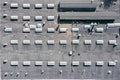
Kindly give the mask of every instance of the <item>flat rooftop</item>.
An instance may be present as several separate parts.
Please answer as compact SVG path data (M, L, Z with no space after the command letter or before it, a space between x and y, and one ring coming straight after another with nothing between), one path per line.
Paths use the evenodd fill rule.
M95 20L94 19L98 20L101 19L101 20L108 19L114 19L119 16L118 15L118 14L114 12L64 12L66 13L61 12L60 14L59 12L60 20L83 20L88 19L93 20L91 19Z

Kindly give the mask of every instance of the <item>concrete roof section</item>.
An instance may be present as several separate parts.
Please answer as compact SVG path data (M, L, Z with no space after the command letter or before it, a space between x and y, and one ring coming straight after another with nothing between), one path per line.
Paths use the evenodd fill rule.
M61 0L60 3L91 3L91 1L92 0L73 0L75 1L71 0ZM98 1L99 0L94 0L92 3L97 3Z
M60 3L60 8L71 8L69 9L76 8L96 8L97 6L97 4L95 3L90 4L92 3Z
M59 12L60 20L105 20L114 19L119 15L113 12L88 12L90 13L84 12L64 12L66 13L61 12L60 14Z
M63 1L64 0L60 1L59 5L59 9L60 13L62 10L62 12L65 11L85 11L83 12L95 11L97 6L97 2L96 1L86 0L77 0L73 1L69 0L65 0Z

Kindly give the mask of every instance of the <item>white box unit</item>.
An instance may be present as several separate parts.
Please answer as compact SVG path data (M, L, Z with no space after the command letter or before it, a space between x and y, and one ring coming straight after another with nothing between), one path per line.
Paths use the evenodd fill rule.
M30 21L31 17L29 16L23 16L23 21Z
M10 20L13 21L17 21L18 20L18 16L14 15L12 16L10 16Z
M79 66L79 61L72 61L72 66Z
M72 40L72 44L74 45L78 45L79 44L79 40Z
M116 64L117 63L113 61L109 61L108 64L108 66L115 66Z
M30 9L30 4L26 3L24 4L23 5L23 9Z
M35 9L40 9L44 6L42 4L35 4Z
M96 61L96 66L103 66L104 64L104 62L102 61Z
M109 40L108 43L110 45L114 45L118 42L115 40Z
M41 61L35 61L35 66L42 66L43 64L43 62Z
M8 32L12 32L12 28L10 26L9 28L5 28L4 31L5 32L10 33Z
M103 45L104 44L104 40L96 40L96 44L99 45Z
M60 64L58 65L63 66L67 66L67 62L65 61L60 61Z
M42 16L35 16L35 21L41 21L42 20Z
M50 9L52 9L56 6L53 4L47 4L47 8Z
M84 25L84 29L91 29L91 25Z
M30 40L23 40L23 44L26 45L30 45L30 43L31 45Z
M42 40L35 40L35 44L38 45L42 45Z
M35 28L35 32L38 33L42 33L42 28Z
M54 40L48 40L47 43L49 45L54 45Z
M23 33L30 33L30 28L23 28Z
M13 66L18 66L18 61L11 61L10 65Z
M29 61L23 61L23 66L30 66L31 64L31 62Z
M92 65L91 61L84 61L84 66L91 66Z
M91 40L84 40L84 44L87 45L91 45L92 44Z
M79 28L72 28L72 30L70 31L75 32L79 32Z
M54 33L55 31L55 29L53 28L48 28L47 31L49 33Z
M10 8L18 8L18 3L11 3L10 6Z
M103 33L104 32L104 28L96 28L96 32L99 33Z
M59 44L62 45L67 45L67 40L60 40Z
M50 21L52 21L56 18L53 16L47 16L47 20Z
M11 40L10 44L13 45L17 45L18 44L18 40Z
M47 65L50 66L54 66L55 65L55 61L48 61Z
M66 33L67 32L67 28L60 28L59 31L61 33Z

